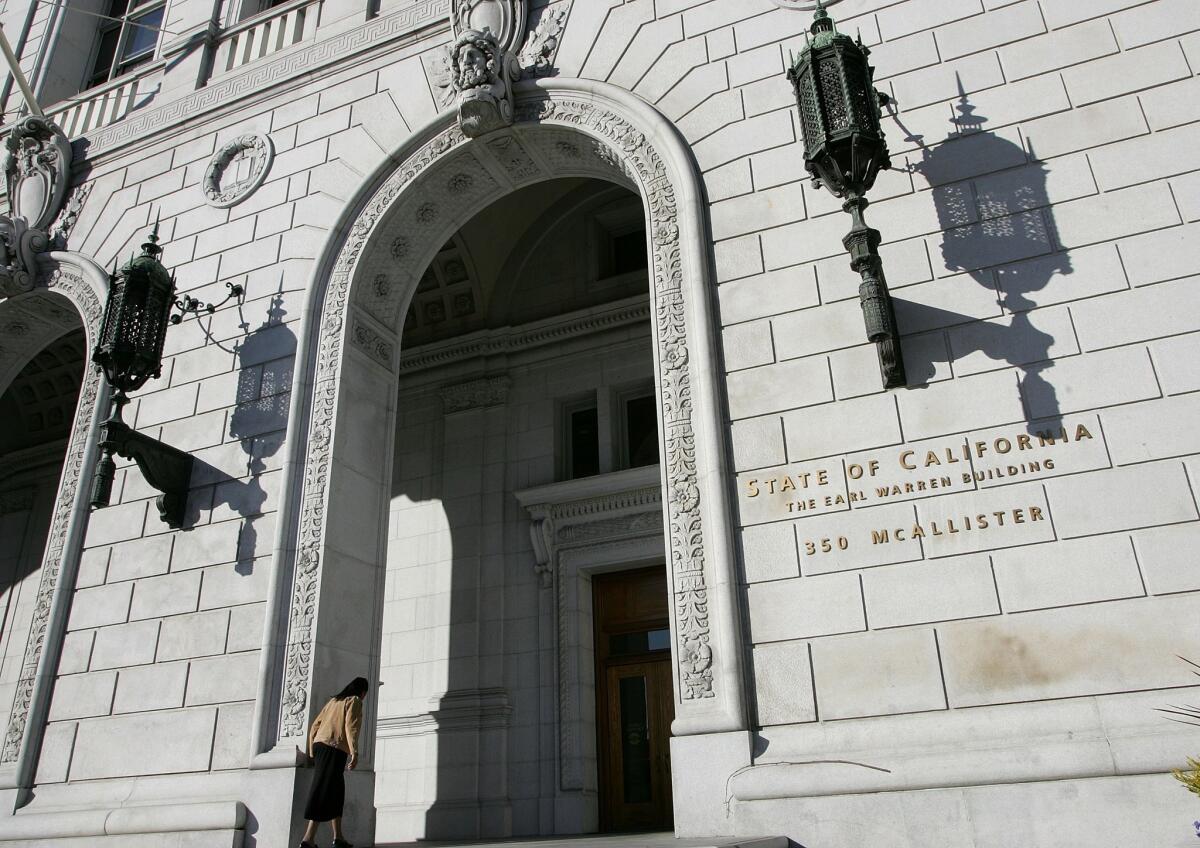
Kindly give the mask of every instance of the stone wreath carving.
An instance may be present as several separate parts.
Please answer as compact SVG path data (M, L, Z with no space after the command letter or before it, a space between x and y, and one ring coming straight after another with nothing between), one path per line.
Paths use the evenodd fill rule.
M101 383L101 372L95 368L86 368L76 414L68 444L59 490L47 539L25 653L19 670L13 704L0 755L0 764L11 764L18 760L28 721L38 669L42 660L53 600L59 588L60 576L79 484L84 472L84 460L89 432ZM102 314L102 306L93 290L79 273L61 267L47 275L42 284L69 297L81 310L85 324L93 336L98 332Z
M619 116L590 101L544 98L524 104L514 113L517 120L573 127L602 141L610 156L637 182L649 205L652 232L654 332L657 347L667 485L667 516L681 700L714 698L713 653L709 619L704 525L702 521L693 422L691 367L686 337L682 266L676 195L663 160L643 134ZM315 615L332 465L332 439L344 345L348 300L356 266L374 228L399 195L447 153L469 141L462 127L456 123L434 136L398 167L367 205L351 229L336 260L325 295L317 348L307 459L303 477L296 557L282 680L280 738L299 738L305 734L311 674Z
M234 206L249 197L265 180L274 157L274 145L266 134L249 133L232 140L219 149L210 161L201 182L201 187L207 203L217 208L226 208Z

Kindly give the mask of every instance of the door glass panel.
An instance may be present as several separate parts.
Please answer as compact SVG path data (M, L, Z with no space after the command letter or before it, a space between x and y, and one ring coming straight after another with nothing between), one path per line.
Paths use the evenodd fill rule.
M646 678L642 676L621 678L619 685L619 694L622 771L625 803L644 803L652 800L651 758L647 724L648 716L646 693Z
M614 657L670 649L669 629L663 628L657 630L633 632L629 633L614 634L609 637L609 654Z

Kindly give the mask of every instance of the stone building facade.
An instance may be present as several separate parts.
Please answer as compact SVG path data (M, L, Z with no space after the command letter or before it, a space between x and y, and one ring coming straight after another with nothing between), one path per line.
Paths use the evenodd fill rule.
M786 837L805 847L1190 845L1195 802L1169 773L1200 752L1200 733L1159 710L1196 702L1197 594L1199 365L1200 9L1189 0L841 0L829 12L870 47L892 161L869 195L902 340L907 385L884 391L841 240L851 224L836 198L809 183L788 66L813 17L799 0L180 0L98 3L4 5L0 20L41 105L70 147L26 120L12 81L0 90L11 139L0 297L0 845L281 846L294 843L310 772L300 751L309 720L350 677L370 677L362 767L349 775L348 837L357 844L661 828L696 837ZM114 268L137 252L154 225L180 294L219 305L169 327L161 374L136 393L124 416L139 431L195 457L182 527L165 524L139 467L120 460L110 507L88 506L109 387L91 362Z

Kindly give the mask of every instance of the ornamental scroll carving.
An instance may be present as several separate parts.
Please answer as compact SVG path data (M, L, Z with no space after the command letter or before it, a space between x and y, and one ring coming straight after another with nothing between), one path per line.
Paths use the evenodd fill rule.
M39 665L42 661L53 599L59 588L60 576L79 485L83 472L88 436L101 383L101 372L94 367L85 370L75 419L69 439L60 485L44 552L25 653L18 674L12 709L0 753L0 763L7 764L17 762L28 722ZM81 311L86 325L92 333L98 332L103 308L94 291L78 273L61 267L47 275L42 282L46 288L66 294Z
M641 132L599 103L541 94L538 99L522 102L514 112L514 120L579 129L638 185L649 208L653 263L652 296L666 473L666 535L670 553L681 701L714 698L713 651L708 608L705 542L693 427L692 375L685 325L683 278L676 194L662 157ZM350 285L364 248L375 227L403 190L415 183L434 163L469 140L457 122L431 138L403 162L370 200L348 234L328 281L318 338L307 459L303 476L296 559L282 682L280 733L282 738L303 738L307 723L317 582L321 565L332 462L331 447Z
M18 121L5 139L4 168L10 214L0 216L0 296L9 296L32 290L35 283L37 255L50 248L50 239L47 231L62 207L68 186L72 156L70 141L55 124L43 117L27 116Z

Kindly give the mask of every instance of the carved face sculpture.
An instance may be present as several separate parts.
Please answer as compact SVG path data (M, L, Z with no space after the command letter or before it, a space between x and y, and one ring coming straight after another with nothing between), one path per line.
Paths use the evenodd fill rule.
M460 89L472 88L488 84L490 80L489 57L485 49L477 42L468 42L460 47L456 55L457 75L458 84Z

